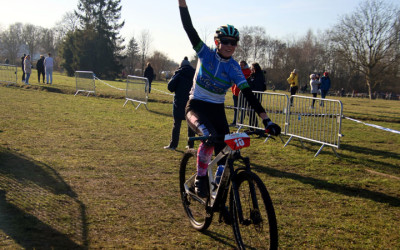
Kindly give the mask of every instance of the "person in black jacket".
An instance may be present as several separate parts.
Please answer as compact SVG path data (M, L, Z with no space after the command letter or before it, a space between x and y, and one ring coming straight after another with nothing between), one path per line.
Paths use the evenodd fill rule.
M252 91L258 91L262 92L266 90L266 86L264 73L258 63L253 63L251 66L251 74L247 80L249 84ZM258 127L258 122L256 114L253 111L250 116L250 123L249 125L253 126ZM255 93L255 95L259 101L261 104L262 102L262 94L258 93Z
M175 93L173 105L173 114L174 122L172 132L172 137L169 145L163 148L166 149L174 150L178 147L180 131L182 121L185 120L185 108L189 98L189 93L192 87L195 70L190 64L186 56L177 71L174 74L174 75L168 83L168 90ZM188 137L192 137L195 136L195 132L188 126ZM187 148L193 148L195 142L188 142Z
M151 84L153 80L154 76L154 71L150 63L147 63L147 66L144 72L144 78L145 76L148 80L149 86L148 93L152 92L151 91Z
M253 63L251 66L251 73L249 77L247 80L249 84L252 91L260 91L262 92L266 90L265 77L263 72L259 64L257 63Z
M36 67L38 74L38 83L40 83L40 75L42 75L43 81L44 84L45 82L45 76L44 59L45 59L43 55L40 55L40 59L37 62Z
M25 73L24 66L24 62L26 55L25 53L21 58L21 62L22 72L22 82L25 82Z

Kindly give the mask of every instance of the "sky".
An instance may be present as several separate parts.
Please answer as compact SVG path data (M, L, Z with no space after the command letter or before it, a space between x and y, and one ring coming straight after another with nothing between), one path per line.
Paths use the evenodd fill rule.
M193 24L199 35L203 40L207 36L206 44L212 42L214 30L220 25L231 24L239 29L246 26L259 26L264 28L268 36L286 41L303 36L311 29L315 35L323 35L324 31L337 24L341 16L353 13L363 0L245 0L186 0ZM181 24L177 0L122 0L121 20L126 22L120 32L126 43L133 37L137 40L141 32L149 31L151 35L151 51L160 51L176 62L180 62L184 56L193 57L194 52ZM38 1L26 0L0 0L0 30L7 29L9 25L17 22L34 24L46 28L50 28L60 21L65 13L77 9L78 0L42 0ZM385 0L394 4L397 0Z

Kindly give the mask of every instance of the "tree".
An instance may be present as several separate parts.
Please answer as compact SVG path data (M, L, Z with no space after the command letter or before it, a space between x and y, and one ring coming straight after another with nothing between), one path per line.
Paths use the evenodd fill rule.
M178 66L176 63L171 60L163 53L159 51L154 51L153 55L148 60L152 62L152 66L153 68L157 78L160 79L161 79L161 72L164 71L169 71L173 72Z
M34 54L36 51L39 44L41 28L31 24L27 24L23 26L22 31L22 37L23 41L27 46L32 59L33 59Z
M246 26L247 27L243 27L240 31L240 40L239 45L236 51L235 57L240 61L243 60L248 61L250 58L252 42L252 39L251 32L250 28Z
M128 43L126 52L125 57L125 64L127 71L127 73L132 75L135 74L135 70L137 66L138 66L140 62L140 58L139 53L140 52L138 44L133 36L132 37Z
M57 42L55 36L55 32L51 29L44 28L41 33L40 42L41 51L44 53L52 53L53 55L57 54L55 53L57 50Z
M22 23L16 23L11 25L10 25L8 29L3 32L1 37L3 49L5 50L5 54L8 59L10 60L10 64L15 64L17 63L17 59L18 57L18 62L19 64L19 59L20 57L18 53L20 53L21 46L23 45L22 32L22 27L23 27Z
M123 57L121 53L124 48L122 45L123 40L119 34L119 30L123 27L124 23L119 21L121 17L121 8L120 4L121 0L79 0L78 5L78 9L75 13L79 20L79 28L68 35L67 39L64 40L62 48L62 54L69 57L64 59L63 66L68 62L72 64L66 67L70 68L92 70L98 76L107 79L115 79L121 71L123 67L121 63ZM64 44L68 41L70 44ZM73 54L71 58L70 52Z
M139 44L140 54L141 65L142 75L144 72L144 70L146 62L150 49L151 44L152 42L152 38L150 32L147 30L143 30L140 35L138 43Z
M65 35L64 40L60 47L60 54L63 59L61 63L61 67L65 69L67 73L68 76L74 76L75 70L78 70L77 61L74 57L74 54L76 54L75 43L78 39L76 36L78 35L78 32L73 32L71 31Z
M46 30L47 34L51 34L52 38L53 36L53 41L54 47L58 47L58 46L63 40L66 35L70 32L75 32L78 28L79 22L78 15L77 17L73 11L69 12L66 12L63 16L61 20L56 23L54 29L52 30Z
M350 64L354 72L362 74L365 78L365 83L367 87L370 98L372 98L372 90L380 83L382 83L382 76L384 72L395 64L398 64L400 59L398 51L394 53L392 52L397 50L393 47L398 46L398 39L399 35L398 31L399 13L399 9L384 1L380 0L367 0L359 5L357 9L354 13L344 16L336 26L332 30L330 35L332 45L338 55Z

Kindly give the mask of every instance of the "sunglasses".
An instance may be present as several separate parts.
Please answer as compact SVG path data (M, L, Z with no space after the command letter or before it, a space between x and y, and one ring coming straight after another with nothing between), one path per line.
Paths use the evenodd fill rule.
M221 44L225 45L229 45L229 44L233 46L237 46L237 42L238 44L237 40L229 39L222 39L224 38L220 39Z

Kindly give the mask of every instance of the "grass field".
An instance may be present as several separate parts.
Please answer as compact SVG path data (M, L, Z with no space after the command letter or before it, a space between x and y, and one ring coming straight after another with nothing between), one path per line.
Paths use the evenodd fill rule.
M0 248L55 249L142 248L183 249L230 249L236 247L231 228L215 221L204 235L191 228L182 208L178 190L178 170L185 144L185 124L181 132L181 142L177 151L167 151L162 148L169 143L172 124L172 97L155 90L151 92L147 111L143 106L136 110L132 105L122 106L124 93L99 83L96 87L97 97L75 96L75 79L56 74L52 86L36 84L35 71L31 78L31 86L0 86ZM250 156L255 171L264 181L271 195L277 215L280 247L284 249L400 249L400 135L380 130L347 120L343 120L341 147L338 151L339 159L329 148L325 148L317 158L313 157L320 145L305 143L306 149L296 139L284 148L280 140L270 140L265 144L259 139L253 138L251 147L243 150L243 155ZM394 101L341 98L346 116L400 131L400 102ZM155 82L152 88L166 91L166 82ZM108 82L121 89L125 86L123 82ZM228 110L229 120L233 113ZM226 101L231 102L230 93Z

